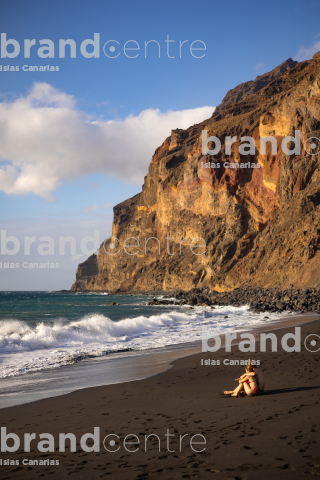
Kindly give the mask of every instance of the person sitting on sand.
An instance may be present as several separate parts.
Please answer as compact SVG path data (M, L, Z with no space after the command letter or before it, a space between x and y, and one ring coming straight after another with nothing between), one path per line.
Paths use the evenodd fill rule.
M265 378L261 370L256 367L255 365L251 365L253 369L253 372L247 372L246 375L250 377L250 376L254 376L257 382L259 391L262 392L265 390Z
M238 386L234 391L225 391L224 394L231 394L231 396L238 396L243 390L250 396L259 394L257 379L256 379L254 366L247 362L246 367L246 373L240 377L235 380L240 382ZM259 371L261 374L263 373Z

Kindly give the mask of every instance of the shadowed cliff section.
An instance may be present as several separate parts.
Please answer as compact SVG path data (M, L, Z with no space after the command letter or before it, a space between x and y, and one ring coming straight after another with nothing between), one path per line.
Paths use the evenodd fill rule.
M241 286L286 287L320 286L320 180L319 155L310 155L303 144L310 137L320 138L320 54L315 54L314 59L296 64L290 59L271 72L257 78L249 88L258 89L254 93L242 88L235 101L235 89L229 92L211 118L185 130L176 129L154 153L141 193L115 206L112 236L119 240L109 240L105 246L100 248L99 255L91 257L79 265L72 291L138 291L188 289L202 285L220 291L230 290ZM202 155L202 130L207 130L207 136L215 135L221 140L222 149L215 157ZM289 135L294 136L295 130L301 130L301 155L285 155L281 149L281 141ZM273 156L269 142L265 156L260 153L260 136L275 136L278 145L277 154ZM255 141L255 153L242 155L238 151L241 136L251 136ZM195 255L189 247L190 241L199 237L203 238L207 246L204 255ZM225 136L238 136L238 141L232 147L232 156L226 154L224 144ZM224 168L224 162L250 164L250 168ZM210 162L220 163L220 168L203 168ZM124 241L126 246L136 245L124 251ZM252 168L258 162L262 168ZM200 244L195 239L191 245Z
M289 70L295 67L298 62L293 60L290 58L284 62L271 71L264 74L256 77L255 81L248 81L239 85L233 89L228 91L226 95L223 99L220 105L216 108L216 112L221 110L228 105L235 103L257 92L276 79L284 74Z

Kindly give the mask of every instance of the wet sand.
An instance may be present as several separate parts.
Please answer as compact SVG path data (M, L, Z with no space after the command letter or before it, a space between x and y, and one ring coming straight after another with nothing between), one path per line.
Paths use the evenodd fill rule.
M319 414L320 396L319 353L310 353L302 343L309 333L320 335L320 320L302 325L301 352L283 352L279 340L285 332L294 332L294 326L275 330L279 343L277 352L262 352L250 353L240 352L238 346L234 346L231 352L202 353L175 360L173 368L144 380L79 390L69 394L0 410L0 424L22 438L24 433L36 433L36 440L32 440L30 452L22 451L1 453L1 460L19 460L20 465L0 465L2 479L33 479L48 475L54 479L68 478L73 475L81 480L105 477L112 479L174 479L178 478L251 479L287 479L313 478L320 475L320 418ZM234 379L244 372L244 366L223 365L223 359L244 360L249 358L259 360L266 377L266 390L263 395L255 397L229 397L221 393L236 386ZM99 451L85 452L79 443L81 435L94 432L94 427L100 427ZM37 447L40 433L51 433L55 441L55 453L40 452ZM59 451L58 442L59 433L74 433L77 439L76 452L70 452L68 440L65 452ZM59 461L59 465L22 465L22 459L42 461L47 459ZM135 452L128 452L124 447L124 437L134 433L142 443L126 446ZM196 434L203 434L207 444L193 444L193 451L189 440ZM220 365L201 365L201 359L220 360ZM117 434L107 438L106 444L110 452L104 449L102 441L107 434ZM145 447L145 437L152 434L158 435L149 438ZM199 443L203 438L198 436L192 440ZM115 446L108 443L110 439L116 441ZM128 441L138 441L133 436ZM164 437L167 432L173 436Z
M87 388L139 380L161 373L172 367L174 360L202 352L202 342L199 340L186 343L170 345L166 347L146 350L140 352L136 351L112 354L89 361L85 360L75 364L33 372L18 376L1 379L0 409L66 394L82 389ZM249 331L256 335L262 332L289 326L299 325L319 317L319 315L313 314L300 314L284 315L281 319L265 324L259 324ZM222 347L224 344L224 335L221 339Z
M172 367L171 362L179 358L201 352L201 346L193 344L183 344L164 349L157 349L146 351L140 355L135 352L130 356L123 357L117 356L113 358L105 357L95 360L81 362L67 366L30 373L16 377L9 377L1 380L0 409L11 406L24 404L46 398L50 398L70 393L81 389L126 382L143 379L162 372Z

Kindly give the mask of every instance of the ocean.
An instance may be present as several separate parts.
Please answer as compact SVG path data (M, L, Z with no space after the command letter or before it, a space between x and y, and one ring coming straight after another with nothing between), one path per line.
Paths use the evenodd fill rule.
M273 322L286 315L277 313L259 314L252 313L247 306L239 307L226 306L213 308L207 307L195 307L192 311L186 306L158 305L148 306L147 303L153 298L162 298L158 296L126 295L115 296L104 293L22 292L0 292L0 378L5 379L22 376L34 372L44 372L81 363L87 363L99 359L115 358L115 356L130 357L152 351L194 342L201 343L202 326L206 325L208 332L216 335L234 331L243 331ZM109 305L114 301L118 305Z

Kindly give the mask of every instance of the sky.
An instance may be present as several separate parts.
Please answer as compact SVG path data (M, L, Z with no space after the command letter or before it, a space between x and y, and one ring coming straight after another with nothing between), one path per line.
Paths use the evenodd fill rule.
M13 0L1 4L0 26L1 38L0 79L0 225L2 230L0 259L0 290L50 290L69 289L74 281L77 265L89 256L80 247L82 239L98 231L100 243L111 234L112 207L140 192L152 155L174 128L186 128L210 117L229 89L271 70L290 57L301 62L320 50L319 1L271 1L267 4L250 0L241 6L238 2L173 0L160 2L95 0L90 3L82 0L54 1ZM72 236L76 239L76 252L68 248L63 256L59 250L59 236ZM54 244L53 255L39 255L40 237L50 236ZM59 264L59 268L40 269L24 268L25 263L46 262ZM36 237L27 255L25 236ZM7 239L11 236L19 240L20 247L15 254L15 243ZM59 40L70 40L64 51L59 48ZM8 262L20 268L3 268ZM48 71L39 71L48 65ZM91 241L92 252L96 246Z

